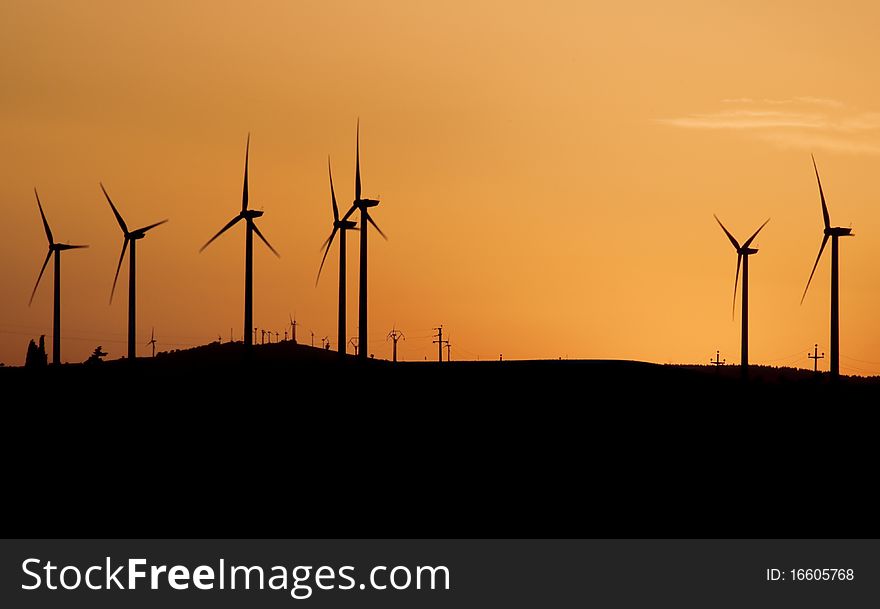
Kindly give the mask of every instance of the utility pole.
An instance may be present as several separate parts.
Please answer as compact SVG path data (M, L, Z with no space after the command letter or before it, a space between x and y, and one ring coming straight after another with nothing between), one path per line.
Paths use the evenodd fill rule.
M818 359L824 359L825 356L824 351L820 356L818 353L818 346L816 343L814 346L814 350L813 354L808 354L808 358L813 359L814 361L814 372L818 372Z
M442 334L443 326L441 325L432 329L437 330L438 334L433 336L438 340L433 340L432 342L438 345L438 362L442 362L442 352L444 344L449 341L443 341Z
M400 331L394 328L389 333L385 340L391 339L393 342L393 362L397 362L397 344L402 337L405 341L405 335Z
M349 343L353 346L356 357L358 354L358 337L354 337L350 338Z
M445 346L447 350L447 362L451 362L451 349L452 345L449 340L447 340Z
M716 366L720 366L725 364L726 363L726 359L721 361L720 356L720 351L716 350L716 356L715 360L710 360L710 364L712 364Z
M234 329L230 328L230 343L234 342L233 339L233 330Z

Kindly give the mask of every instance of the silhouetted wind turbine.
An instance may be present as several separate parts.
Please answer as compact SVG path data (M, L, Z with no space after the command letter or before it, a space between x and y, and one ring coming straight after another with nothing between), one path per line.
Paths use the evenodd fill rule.
M331 196L333 217L333 227L330 235L323 245L324 252L316 280L316 287L319 280L323 266L335 236L339 232L339 254L338 331L338 351L341 356L345 356L346 316L346 231L355 229L357 223L353 221L340 219L333 183L329 155L328 157L328 172L330 179Z
M393 327L387 336L386 341L390 339L393 341L393 362L397 362L397 343L401 338L406 340L405 336L403 332Z
M60 315L60 253L65 250L87 248L87 245L74 245L55 243L37 192L36 187L34 190L48 242L48 252L43 264L29 301L29 307L32 302L46 267L54 253L54 297L53 320L53 364L60 364L60 339L61 335L60 330L61 326Z
M129 232L126 224L108 194L102 183L99 183L103 192L124 235L124 240L111 291L110 300L112 304L113 297L121 266L127 248L130 242L129 262L130 260L129 277L128 329L128 359L134 360L136 356L135 341L136 325L136 242L144 237L147 231L167 222L167 219Z
M741 265L743 278L742 291L742 317L741 348L741 366L743 375L747 375L748 367L748 266L749 256L756 254L758 249L749 247L758 234L769 221L769 217L741 246L738 242L715 215L716 220L734 247L737 253L737 267L735 280L732 317L735 315L735 308L737 285Z
M262 211L248 209L249 196L248 191L248 168L249 146L249 133L246 148L246 154L241 212L230 221L217 233L203 245L199 251L201 252L223 233L242 220L246 221L245 281L244 326L244 341L247 348L253 345L251 333L253 314L253 234L255 233L274 254L280 259L280 255L268 242L254 222L255 218L262 216L264 212Z
M147 342L146 345L151 345L152 347L152 357L155 357L155 350L157 341L156 341L154 332L154 328L151 328L151 337L150 341Z
M832 242L831 281L831 308L830 351L829 363L831 378L835 381L839 376L839 270L838 237L854 236L850 227L832 227L829 214L815 161L811 154L817 179L820 195L824 225L824 231L820 249L810 275L801 300L802 304L818 264L830 236Z
M352 206L342 219L346 221L355 210L360 210L360 268L359 291L359 344L364 346L368 344L367 330L368 326L367 315L367 253L368 223L372 225L386 241L387 237L370 216L368 209L379 204L379 200L361 198L361 183L359 161L359 120L356 135L356 163L355 196ZM359 354L360 358L366 359L368 350L364 347Z

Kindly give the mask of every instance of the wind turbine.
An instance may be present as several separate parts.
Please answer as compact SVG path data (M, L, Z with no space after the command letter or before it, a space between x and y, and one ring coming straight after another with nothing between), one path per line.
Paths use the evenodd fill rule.
M389 333L386 338L386 343L390 338L393 342L393 362L397 362L397 344L400 339L406 340L405 336L403 332L393 327Z
M248 191L248 168L249 146L249 133L247 140L243 191L241 212L230 221L199 249L200 253L222 234L243 219L246 223L245 279L244 328L243 336L246 347L251 347L253 343L251 333L253 314L253 234L255 233L274 254L280 259L280 255L268 242L254 222L255 218L261 217L265 212L261 211L248 209L249 196Z
M125 222L109 196L103 184L99 183L103 192L124 235L123 244L111 290L110 303L112 302L122 262L127 248L130 242L129 260L130 264L129 273L128 332L128 359L132 360L136 358L135 340L136 328L136 242L144 237L148 231L168 221L167 219L129 232Z
M60 253L65 250L87 248L87 245L74 245L55 243L37 192L36 187L34 190L48 242L48 252L43 264L29 301L29 307L32 302L46 267L54 253L54 298L53 321L53 364L61 364L60 351L61 324L60 317Z
M743 279L742 290L742 305L741 360L742 375L747 375L748 369L748 266L749 256L756 254L758 249L749 247L753 241L768 222L769 218L741 245L737 241L721 222L719 218L715 215L716 220L737 252L737 267L735 281L732 316L735 315L736 292L741 266Z
M369 230L367 224L372 224L382 237L387 240L387 236L383 233L370 215L368 209L379 204L379 200L361 198L361 183L359 161L359 122L358 120L356 136L356 163L355 196L352 206L342 219L347 220L356 210L360 210L360 267L359 290L359 344L364 346L359 353L360 359L366 359L368 350L364 348L368 345L367 330L367 239Z
M155 355L155 350L157 341L156 341L154 332L154 328L151 328L151 337L150 341L147 342L146 345L151 345L152 347L152 356L154 359Z
M831 378L835 381L839 376L839 268L838 237L854 236L850 227L832 227L829 214L815 161L811 154L818 183L824 224L823 237L820 248L802 297L801 304L803 303L808 289L827 242L830 236L832 242L831 279L831 304L830 355L829 362Z
M339 232L339 267L338 320L338 351L341 357L345 355L346 317L346 230L356 230L357 223L353 221L340 219L333 183L329 155L328 157L328 171L330 179L331 196L333 216L333 227L329 238L325 241L324 252L316 280L316 287L320 278L321 272L335 235Z

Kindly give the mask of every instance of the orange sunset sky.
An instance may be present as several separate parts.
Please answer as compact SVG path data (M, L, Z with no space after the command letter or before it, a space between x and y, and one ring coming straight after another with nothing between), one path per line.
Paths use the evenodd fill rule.
M454 359L621 358L663 362L707 362L718 348L729 363L739 360L739 310L730 318L736 255L711 215L715 212L741 241L770 216L750 265L751 361L758 364L812 366L806 355L816 341L828 353L830 251L826 252L803 306L798 303L821 240L822 219L810 152L815 154L834 225L853 226L857 237L841 241L841 372L880 374L880 89L880 5L874 2L756 1L489 2L165 1L150 2L5 0L0 9L0 119L4 140L0 177L0 282L0 362L21 365L29 338L51 334L51 266L30 308L27 303L47 248L32 188L37 187L57 241L91 245L63 255L63 360L82 361L99 344L115 358L125 351L127 264L113 305L107 303L122 237L97 183L102 180L131 227L171 218L138 244L138 344L142 356L153 325L162 351L242 334L244 231L239 225L201 254L197 249L240 209L245 138L251 132L250 201L265 212L258 225L283 258L255 243L255 325L283 332L290 312L298 316L300 342L335 335L337 254L334 246L319 287L314 286L322 242L332 228L326 157L332 155L337 196L346 208L353 197L355 123L360 116L363 195L382 199L373 216L391 240L370 239L370 353L391 357L386 335L394 323L407 334L399 349L404 360L436 357L430 328L442 323L451 334ZM349 240L349 336L357 335L357 235Z

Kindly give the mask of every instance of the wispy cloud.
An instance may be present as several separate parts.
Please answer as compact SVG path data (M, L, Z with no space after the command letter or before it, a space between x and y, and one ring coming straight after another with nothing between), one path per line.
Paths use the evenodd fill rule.
M860 141L831 135L813 134L806 135L801 133L772 132L759 136L764 140L783 148L816 150L821 149L836 152L854 154L880 154L880 142Z
M746 97L721 99L721 102L727 104L754 104L781 105L798 104L823 106L831 108L840 108L844 107L844 103L834 99L809 96L800 96L795 98L785 99L773 99L765 98L760 100Z
M805 96L788 99L778 99L730 98L721 100L723 108L713 112L695 113L679 117L661 119L657 122L679 128L697 130L737 131L786 148L823 149L858 154L880 154L880 112L854 111L838 100Z
M684 117L669 119L661 119L661 122L678 127L697 129L726 129L741 130L796 127L812 129L821 128L823 124L822 115L795 113L789 113L778 111L733 110L706 114L694 114Z

